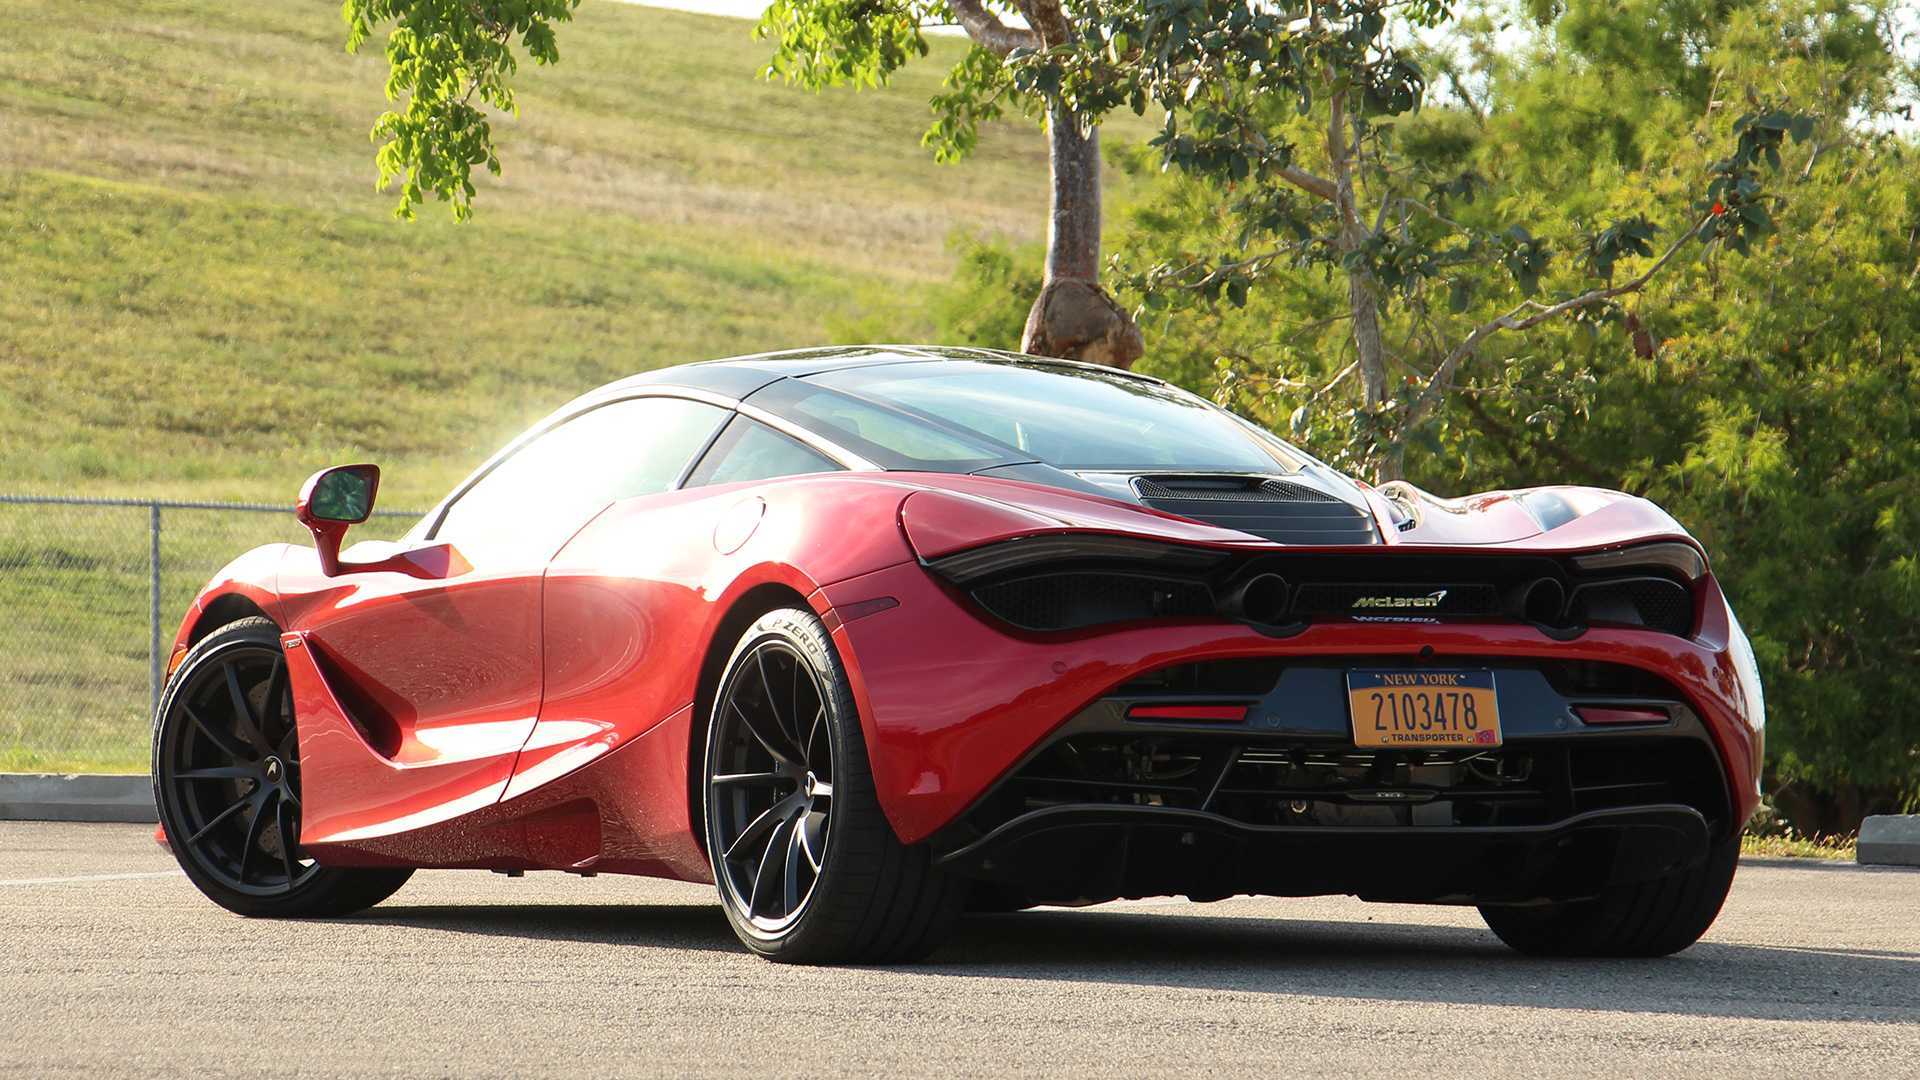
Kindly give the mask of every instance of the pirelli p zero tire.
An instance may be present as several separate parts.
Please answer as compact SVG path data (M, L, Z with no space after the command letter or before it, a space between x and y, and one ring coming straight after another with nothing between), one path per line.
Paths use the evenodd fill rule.
M278 629L270 620L253 616L221 627L193 646L167 687L155 718L152 774L157 810L170 847L189 879L214 902L241 915L275 917L338 916L370 907L398 891L412 870L326 868L300 853L301 789L295 719Z
M1659 957L1690 947L1712 925L1728 895L1737 865L1739 842L1737 833L1715 843L1703 863L1662 878L1615 889L1593 899L1529 907L1484 906L1479 909L1488 926L1505 944L1528 955L1566 957Z
M966 899L966 884L935 868L927 847L900 844L879 807L862 730L846 675L824 624L808 610L778 609L759 618L742 636L725 669L707 723L703 794L706 843L721 901L736 934L749 949L769 959L797 963L898 962L923 958L945 937Z

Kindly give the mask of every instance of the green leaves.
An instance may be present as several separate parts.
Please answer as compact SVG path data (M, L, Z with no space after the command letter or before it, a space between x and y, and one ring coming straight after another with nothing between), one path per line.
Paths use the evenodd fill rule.
M378 145L379 190L400 181L400 200L394 215L408 220L429 194L449 204L456 221L471 215L472 169L478 165L497 175L500 170L486 108L512 114L517 109L508 78L517 70L515 44L539 65L558 62L553 24L570 20L579 0L346 0L342 9L349 53L358 51L381 24L394 20L385 51L390 66L385 95L399 106L378 117L369 135Z
M1615 263L1623 256L1652 256L1652 240L1660 230L1643 215L1636 215L1611 226L1589 239L1584 259L1591 273L1607 282L1613 280Z
M923 22L951 22L944 5L920 0L772 0L754 31L756 38L773 40L776 50L762 74L771 79L781 79L813 90L831 87L873 88L885 84L892 73L914 58L927 56L928 48L921 26Z
M1544 241L1536 238L1523 226L1516 224L1509 227L1498 240L1499 260L1523 295L1531 297L1539 292L1540 279L1551 260L1551 252Z
M1811 137L1817 124L1811 115L1795 113L1782 108L1768 108L1740 116L1732 127L1737 140L1734 152L1710 166L1710 181L1702 198L1693 206L1705 219L1700 231L1704 242L1719 241L1735 253L1748 254L1751 241L1773 231L1773 199L1763 193L1762 163L1775 172L1781 168L1781 148L1789 137L1797 144Z

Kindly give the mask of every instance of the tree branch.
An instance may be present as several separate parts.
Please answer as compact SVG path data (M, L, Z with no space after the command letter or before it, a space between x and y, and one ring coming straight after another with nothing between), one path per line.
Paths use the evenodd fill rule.
M973 42L1003 58L1017 48L1037 48L1040 43L1039 36L1029 29L1008 26L984 6L983 0L949 0L949 5L958 21Z
M1329 202L1336 202L1337 190L1333 182L1295 167L1288 166L1279 170L1279 175L1284 179L1307 192Z
M1499 332L1525 330L1570 311L1641 289L1670 262L1686 243L1692 239L1711 218L1708 214L1688 229L1643 273L1619 285L1599 288L1551 305L1543 306L1527 300L1505 314L1477 327L1443 359L1408 412L1403 428L1409 430L1429 413L1449 387L1460 364L1486 338ZM1523 318L1518 316L1531 307L1535 312Z

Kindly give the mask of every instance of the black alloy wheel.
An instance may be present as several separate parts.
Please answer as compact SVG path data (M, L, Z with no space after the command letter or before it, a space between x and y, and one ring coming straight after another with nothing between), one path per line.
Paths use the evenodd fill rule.
M796 963L893 962L922 958L938 945L959 914L968 884L941 871L926 844L902 845L879 804L860 716L836 644L818 616L802 608L770 610L746 628L720 678L706 717L702 780L705 843L725 914L743 944L764 958Z
M824 693L811 666L790 643L773 637L756 644L737 665L720 698L713 733L717 770L708 776L708 805L721 887L755 928L774 935L792 924L806 907L823 871L833 822L833 738Z
M242 619L212 632L192 649L167 687L155 723L153 774L156 804L169 846L194 885L221 906L244 915L277 916L338 915L360 910L392 895L410 875L412 870L327 868L300 850L302 799L298 739L287 663L275 624L262 617Z
M171 726L159 748L161 766L155 774L174 810L168 841L222 887L247 896L270 897L288 894L313 875L318 866L297 853L300 813L298 748L285 658L278 647L239 639L194 666L174 692L170 705L188 722Z

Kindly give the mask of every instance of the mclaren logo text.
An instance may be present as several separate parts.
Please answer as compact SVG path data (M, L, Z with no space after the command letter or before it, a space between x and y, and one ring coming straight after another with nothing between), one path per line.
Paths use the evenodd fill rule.
M1428 609L1437 608L1447 595L1448 590L1440 589L1423 595L1401 596L1365 596L1355 599L1351 605L1351 609Z

